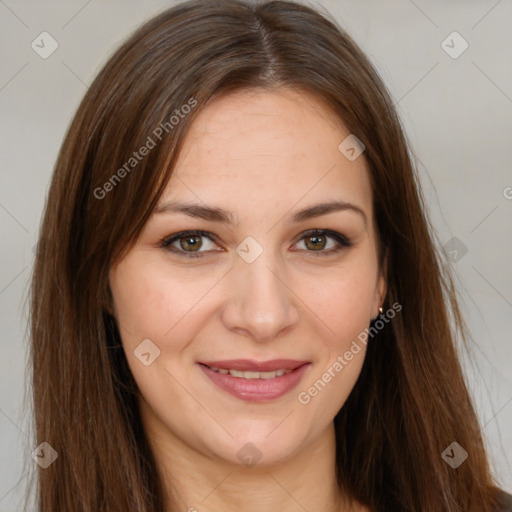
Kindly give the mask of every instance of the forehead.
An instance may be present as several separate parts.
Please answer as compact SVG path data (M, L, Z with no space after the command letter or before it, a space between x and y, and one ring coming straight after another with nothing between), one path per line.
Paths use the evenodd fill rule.
M257 207L289 208L292 204L339 199L357 203L371 215L371 189L366 163L363 156L351 161L337 148L350 133L339 118L322 100L307 92L281 88L275 91L259 90L243 90L220 97L203 109L192 124L185 138L180 155L167 188L162 199L198 200L229 208L237 212L242 208Z

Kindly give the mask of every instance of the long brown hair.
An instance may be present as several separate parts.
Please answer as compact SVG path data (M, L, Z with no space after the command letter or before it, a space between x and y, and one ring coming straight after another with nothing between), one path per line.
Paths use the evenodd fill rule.
M366 147L364 154L370 173L381 260L388 251L386 308L398 301L403 310L370 342L362 371L353 391L335 419L337 453L336 466L340 487L374 511L491 511L496 491L489 469L477 419L463 377L456 350L458 334L464 339L466 329L458 306L452 278L436 244L406 138L387 89L358 45L332 20L309 7L278 0L251 5L234 0L197 0L177 5L145 23L110 58L88 90L70 126L58 156L45 207L31 287L31 359L36 445L47 441L60 455L48 469L38 468L37 500L39 512L164 512L162 485L141 423L137 402L138 391L122 349L118 325L106 311L111 299L108 282L109 269L133 245L169 179L185 134L199 112L214 98L237 89L290 87L312 93L324 100ZM468 460L454 470L440 455L454 441L468 452ZM143 159L131 160L141 146L151 147Z

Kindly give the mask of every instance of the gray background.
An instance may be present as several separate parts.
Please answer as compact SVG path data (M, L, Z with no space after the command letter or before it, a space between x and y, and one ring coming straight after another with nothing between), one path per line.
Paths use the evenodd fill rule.
M415 0L372 1L318 0L316 4L332 13L367 52L392 93L414 151L431 217L443 246L456 236L457 260L451 263L456 271L463 308L474 342L464 362L495 472L502 487L512 493L512 362L511 330L512 326L512 240L510 226L512 208L512 176L511 169L512 117L512 5L511 1L437 1ZM22 464L24 460L32 464L28 406L24 405L27 309L25 304L39 222L51 173L62 138L79 102L101 65L124 38L144 20L175 3L170 1L68 1L0 0L0 40L2 51L0 71L0 326L0 512L20 511L19 500L27 481ZM45 30L58 42L58 48L47 60L40 57L30 45ZM440 43L457 30L470 46L456 59L448 55ZM448 40L454 51L461 48L460 42Z

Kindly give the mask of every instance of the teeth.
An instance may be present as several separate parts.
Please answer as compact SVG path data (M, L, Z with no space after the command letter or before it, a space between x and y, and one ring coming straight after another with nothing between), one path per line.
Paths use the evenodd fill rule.
M222 374L228 374L228 373L232 376L239 378L252 379L270 379L283 376L284 374L291 373L292 370L279 369L279 370L267 372L241 371L236 370L232 369L225 369L223 368L209 367L213 370Z

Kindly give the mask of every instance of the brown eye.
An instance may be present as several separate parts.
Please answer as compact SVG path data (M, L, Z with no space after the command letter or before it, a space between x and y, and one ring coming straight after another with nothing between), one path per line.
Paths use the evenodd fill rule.
M302 250L315 256L327 256L338 252L345 248L348 248L352 246L351 241L344 235L335 231L316 229L303 233L297 245L303 244Z
M305 237L305 244L308 249L315 250L323 250L325 247L327 243L326 237L322 235L312 235Z
M161 246L167 250L180 256L187 257L203 257L206 253L210 253L214 251L222 251L214 241L215 237L213 234L205 231L197 231L182 231L166 238L161 241Z
M179 238L180 247L185 251L191 251L193 252L198 250L201 248L202 244L201 236L197 235L188 235L183 237Z

